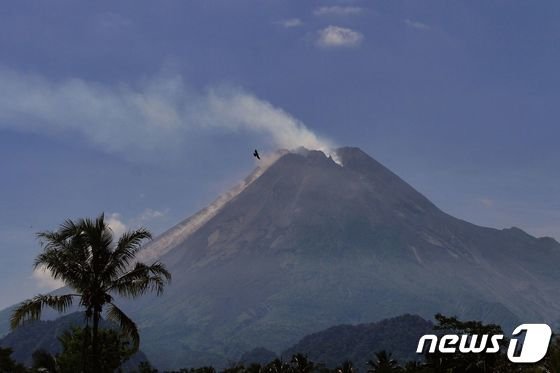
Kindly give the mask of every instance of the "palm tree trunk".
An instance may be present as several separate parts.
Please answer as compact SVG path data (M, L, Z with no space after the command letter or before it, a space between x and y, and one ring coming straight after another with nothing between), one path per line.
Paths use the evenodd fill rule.
M86 325L83 330L82 353L82 373L86 373L87 371L88 362L89 358L89 354L88 353L90 340L89 339L90 334L89 331L89 325L86 321Z
M90 362L90 357L88 353L91 341L90 334L89 324L91 317L91 310L89 307L85 312L85 319L86 323L83 330L82 355L82 373L87 373L87 368Z
M93 313L93 317L92 340L92 372L100 372L100 361L98 341L98 332L100 316L100 311L96 307Z

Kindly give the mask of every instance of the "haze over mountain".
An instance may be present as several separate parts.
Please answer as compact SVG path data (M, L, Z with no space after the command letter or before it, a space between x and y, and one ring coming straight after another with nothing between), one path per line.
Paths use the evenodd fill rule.
M336 149L337 162L320 151L285 152L253 174L239 187L205 210L166 232L145 248L143 258L160 258L173 274L173 282L162 297L149 297L125 304L124 308L141 327L142 349L157 367L166 368L209 365L223 366L258 346L280 353L306 335L339 324L367 323L406 313L418 314L428 319L438 312L457 315L461 318L497 322L507 327L519 322L544 321L556 325L560 308L560 299L556 285L560 277L555 264L560 261L560 244L549 238L535 238L516 228L500 230L481 227L449 216L389 170L356 147Z

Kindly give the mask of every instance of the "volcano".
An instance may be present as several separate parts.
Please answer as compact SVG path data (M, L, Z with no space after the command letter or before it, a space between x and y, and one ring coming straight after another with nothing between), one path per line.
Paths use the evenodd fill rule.
M143 259L156 258L164 262L173 275L173 281L162 297L148 297L125 304L125 308L141 329L142 349L156 366L166 369L207 365L224 366L257 346L279 353L293 345L306 335L339 324L368 323L407 313L417 314L429 320L438 312L463 318L499 323L507 327L522 322L546 322L556 326L560 313L560 297L557 288L560 278L560 244L551 238L536 238L515 227L503 230L481 227L455 218L445 213L396 175L358 148L336 149L336 157L330 157L319 151L284 152L248 177L243 183L197 214L161 235L142 251Z

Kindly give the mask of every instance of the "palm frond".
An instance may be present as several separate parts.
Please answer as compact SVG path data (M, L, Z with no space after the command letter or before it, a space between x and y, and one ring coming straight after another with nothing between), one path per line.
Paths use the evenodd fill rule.
M93 272L100 273L106 265L112 252L113 234L109 227L105 222L103 213L99 217L94 220L88 219L82 219L79 223L79 227L82 232L81 236L82 236L89 251L90 256L88 258Z
M148 291L155 291L159 295L163 292L164 288L171 280L171 275L165 267L165 265L159 262L156 262L151 265L147 265L142 263L136 263L132 270L124 274L113 282L107 291L115 291L122 296L131 297L135 297L143 294Z
M82 290L91 285L93 280L101 283L106 282L100 274L110 261L112 253L113 238L111 230L105 222L103 213L96 219L80 219L76 221L68 220L60 226L59 230L54 232L44 232L37 234L44 249L43 253L38 256L35 262L36 267L42 266L50 270L54 278L61 279L74 288Z
M37 236L41 244L47 246L51 245L56 245L57 242L65 241L71 237L79 235L81 231L79 227L79 223L77 223L69 219L59 226L61 227L56 231L47 231L38 233Z
M69 242L58 243L59 248L50 247L45 249L36 259L34 263L35 269L40 268L44 268L49 270L53 278L62 280L68 285L78 289L80 283L82 283L89 270L87 267L86 254L76 246L72 246Z
M13 329L23 324L24 322L32 320L37 320L40 318L43 308L47 306L59 312L64 312L73 304L73 298L77 294L68 294L66 295L57 296L49 295L38 295L19 304L12 314L10 321L11 327Z
M122 332L132 340L134 350L137 351L139 347L140 339L137 327L135 323L121 310L117 306L112 303L110 303L107 308L107 319L116 322L119 326Z
M68 283L75 282L80 278L83 278L83 273L90 271L87 267L87 262L89 255L87 247L87 243L83 234L83 230L80 226L80 222L76 222L68 220L60 226L59 230L54 232L48 231L42 232L37 235L41 244L43 251L36 259L34 264L35 268L42 267L49 269L54 278L63 280Z
M107 277L113 278L120 272L126 270L129 266L131 261L142 247L143 241L153 238L151 234L148 230L142 228L124 233L119 239L116 248L111 255L104 271Z

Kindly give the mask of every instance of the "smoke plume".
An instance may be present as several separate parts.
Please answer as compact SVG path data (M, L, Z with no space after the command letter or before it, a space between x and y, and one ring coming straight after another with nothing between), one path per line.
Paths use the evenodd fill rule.
M0 129L46 134L51 136L74 135L80 136L93 146L110 153L119 153L128 157L149 154L155 156L163 151L172 151L185 146L191 137L211 136L212 132L229 133L249 133L257 136L272 146L291 149L303 146L307 148L327 151L333 146L330 142L316 135L301 122L283 110L240 88L234 87L223 87L198 90L189 87L180 75L161 75L132 84L107 84L78 79L49 79L41 75L24 73L0 67L0 85L4 93L0 97Z

